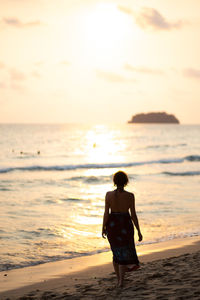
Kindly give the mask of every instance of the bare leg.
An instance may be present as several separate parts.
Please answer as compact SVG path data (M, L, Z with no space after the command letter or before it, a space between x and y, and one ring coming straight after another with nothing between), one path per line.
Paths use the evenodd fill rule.
M113 266L117 277L118 283L118 285L120 280L119 271L119 265L113 261Z
M119 287L122 287L123 285L124 279L126 268L126 266L124 265L119 265Z

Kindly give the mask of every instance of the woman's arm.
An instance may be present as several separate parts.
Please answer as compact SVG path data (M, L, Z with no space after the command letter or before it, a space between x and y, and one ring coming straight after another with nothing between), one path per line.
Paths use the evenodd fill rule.
M108 199L108 192L105 197L105 208L103 220L102 231L102 237L105 238L106 238L106 224L108 220L109 214L109 207L110 207Z
M134 194L131 194L132 196L130 209L131 211L131 217L136 228L138 232L139 241L142 241L143 238L141 233L139 223L136 212L135 207L135 199Z

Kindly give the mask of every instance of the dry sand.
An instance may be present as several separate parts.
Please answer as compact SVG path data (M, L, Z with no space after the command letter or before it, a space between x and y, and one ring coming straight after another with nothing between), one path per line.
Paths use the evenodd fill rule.
M143 299L188 299L200 299L200 243L197 238L190 238L179 241L173 248L174 241L165 244L163 251L156 249L149 254L145 255L140 255L141 268L135 272L127 273L124 288L116 288L116 278L113 272L111 263L88 268L78 272L69 273L61 277L45 280L41 280L40 282L14 289L15 285L15 279L20 272L26 273L26 268L13 272L1 272L0 277L0 285L8 281L9 274L15 274L7 288L6 292L4 284L4 292L0 292L0 299L71 299L125 299L134 299L138 300ZM56 262L53 266L59 266ZM44 264L42 267L45 268Z

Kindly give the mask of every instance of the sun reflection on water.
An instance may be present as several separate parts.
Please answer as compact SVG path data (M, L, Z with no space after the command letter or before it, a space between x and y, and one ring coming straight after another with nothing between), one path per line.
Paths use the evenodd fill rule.
M124 156L122 155L122 151L123 151L125 147L124 143L116 139L117 132L114 131L109 129L106 125L96 125L90 130L86 133L85 150L86 155L89 163L102 163L117 162L124 161Z
M102 223L102 222L101 218L97 217L87 216L79 216L78 220L77 221L78 224L91 225L98 225Z

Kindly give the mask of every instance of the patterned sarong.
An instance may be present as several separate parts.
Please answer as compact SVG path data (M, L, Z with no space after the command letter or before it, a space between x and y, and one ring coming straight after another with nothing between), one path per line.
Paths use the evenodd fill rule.
M113 255L113 261L121 265L129 265L133 264L135 265L139 265L139 261L137 255L135 247L134 238L134 229L132 221L129 213L112 212L109 216L108 223L107 221L106 227L107 235Z

